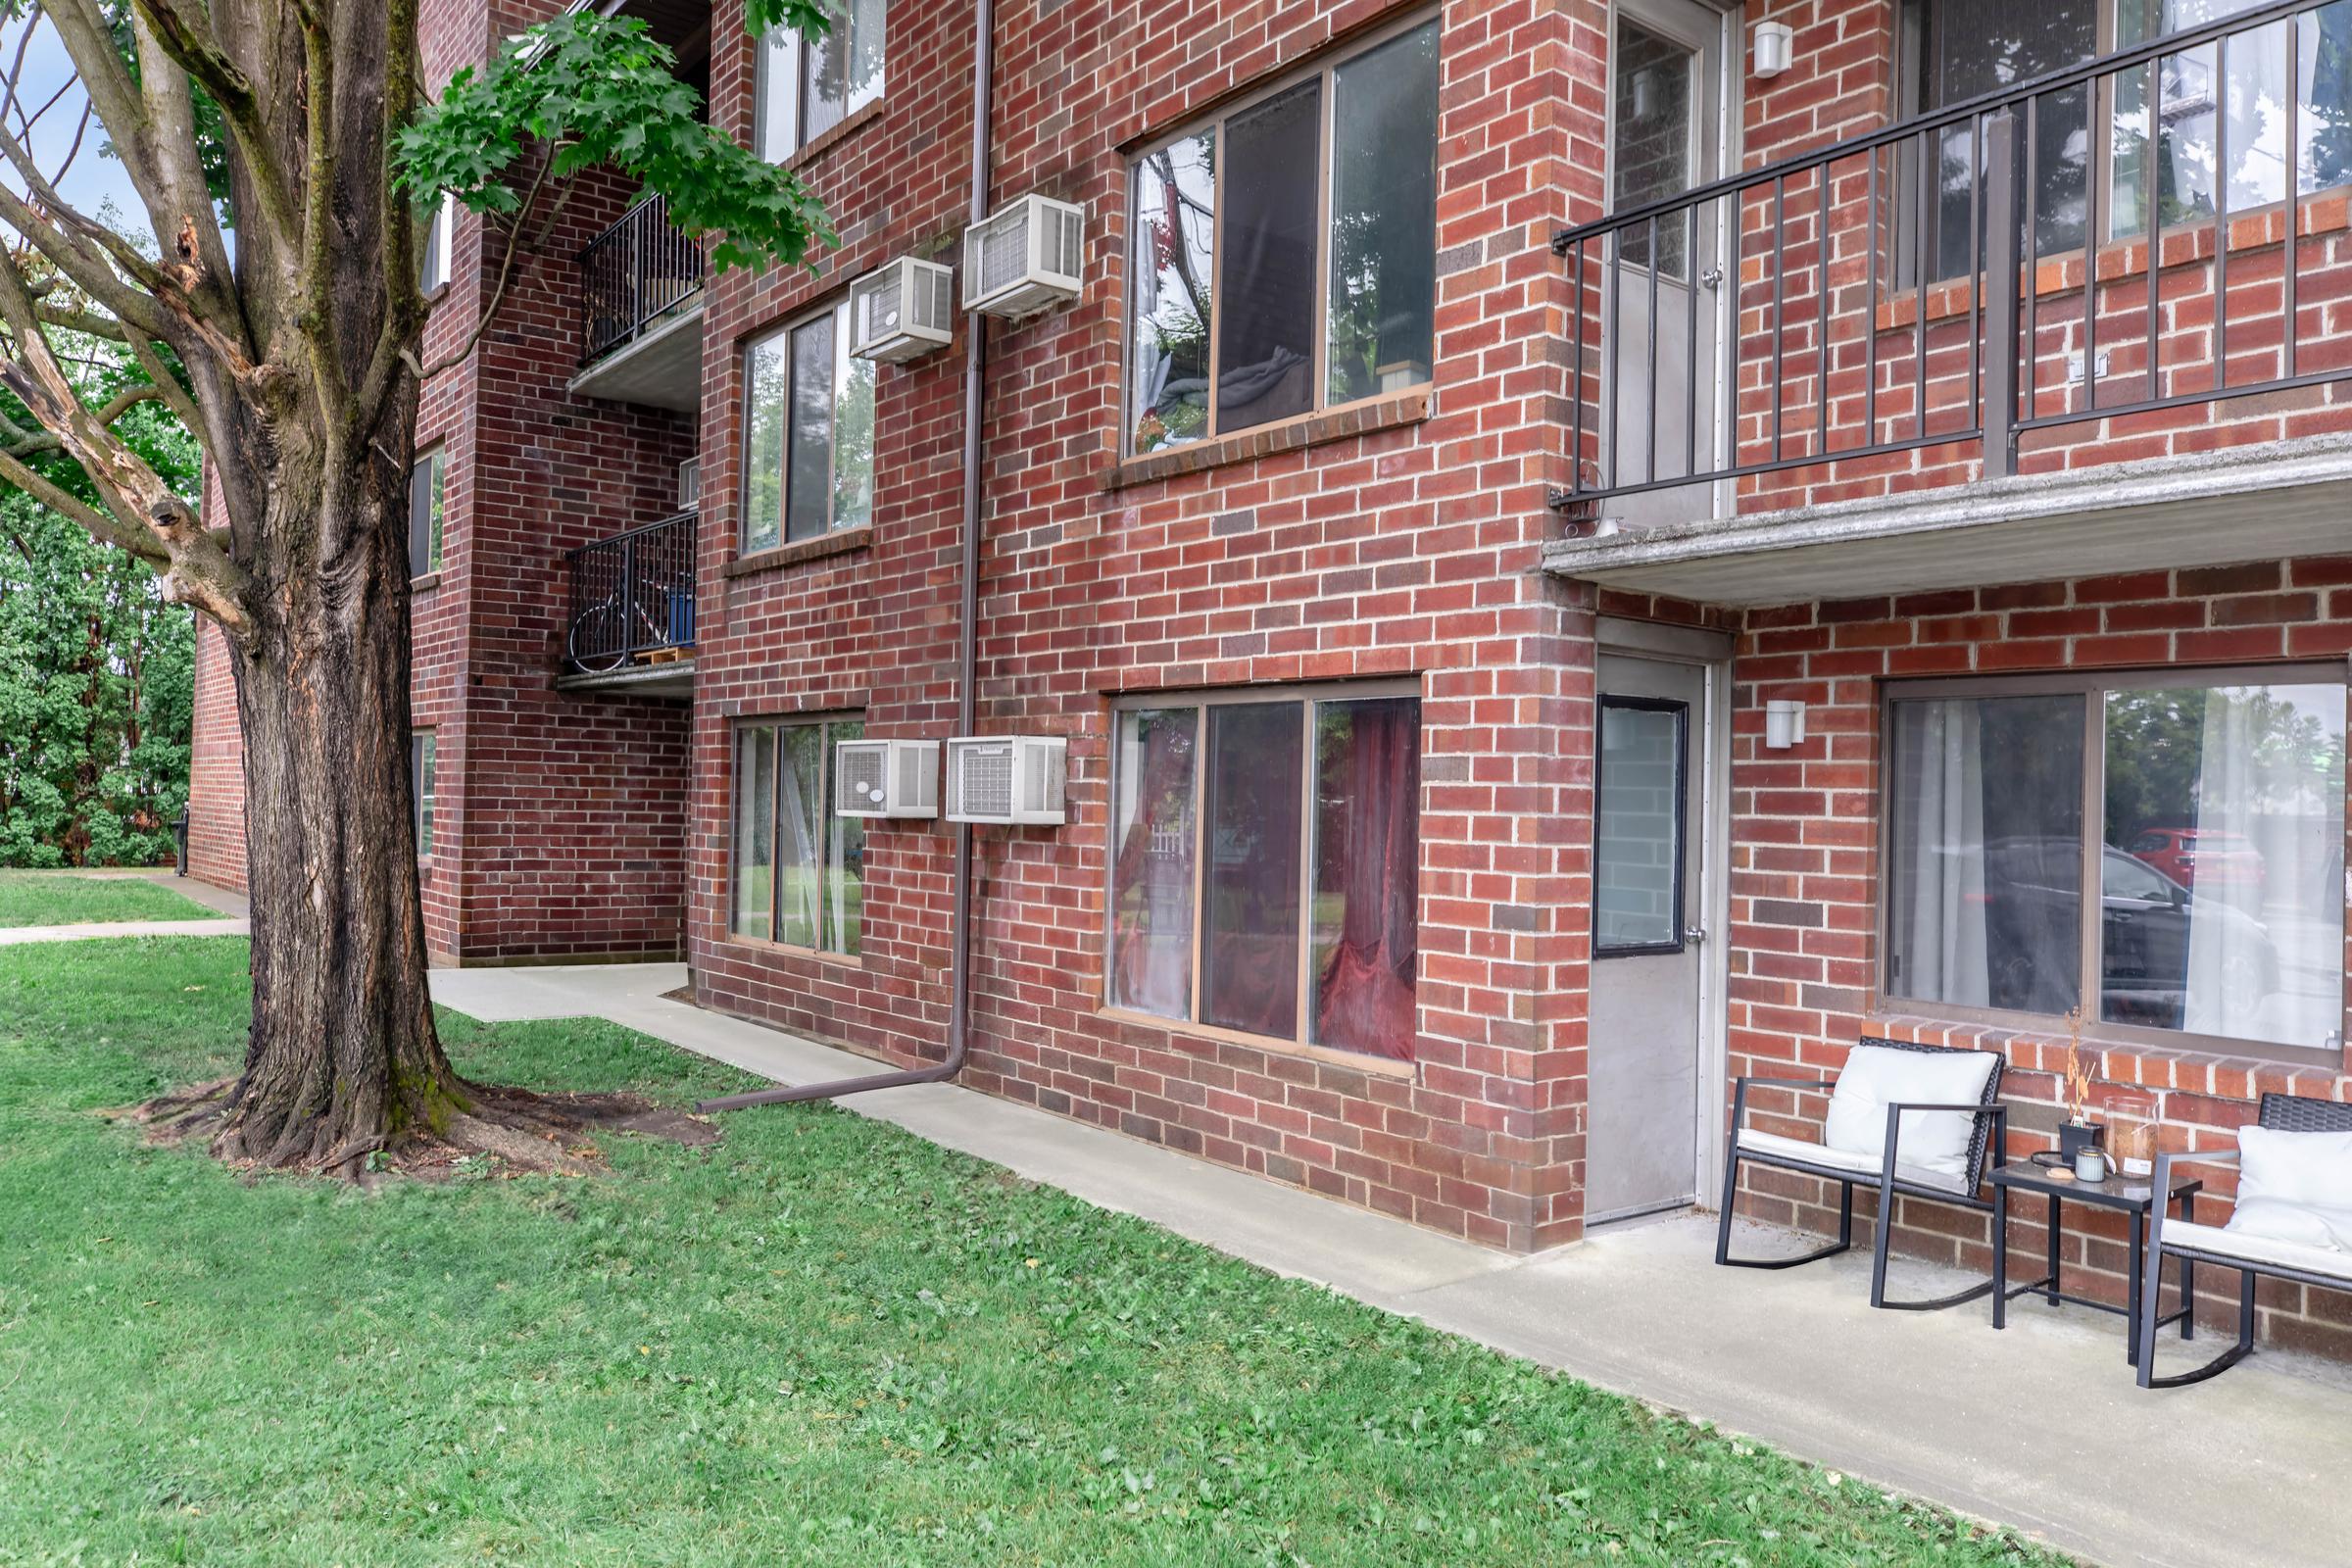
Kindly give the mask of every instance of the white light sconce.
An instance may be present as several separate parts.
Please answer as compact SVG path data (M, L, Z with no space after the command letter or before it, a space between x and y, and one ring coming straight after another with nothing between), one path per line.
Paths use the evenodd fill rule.
M1766 727L1765 744L1767 749L1782 750L1789 749L1803 742L1806 734L1806 706L1803 702L1790 700L1769 700L1766 705Z
M1754 31L1752 63L1753 74L1761 78L1776 77L1791 68L1793 52L1793 28L1786 23L1764 22L1757 24Z

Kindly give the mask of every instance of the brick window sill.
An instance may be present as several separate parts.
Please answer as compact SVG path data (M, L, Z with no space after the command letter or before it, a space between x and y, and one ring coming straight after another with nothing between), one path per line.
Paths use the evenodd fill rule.
M723 569L727 577L736 578L758 574L816 560L866 550L872 543L872 528L868 525L768 548L741 556L728 563Z
M822 157L835 146L849 139L865 126L881 119L887 98L879 96L847 115L843 120L804 144L784 161L782 167L797 172Z
M2230 217L2229 249L2233 264L2244 253L2278 247L2284 242L2284 203L2275 203ZM2160 235L2161 269L2167 270L2210 262L2213 252L2213 225L2209 220L2167 227ZM2301 197L2302 241L2352 228L2352 186ZM2096 251L2098 279L2104 288L2145 274L2148 263L2145 234L2104 242ZM2034 268L2034 299L2082 293L2083 259L2079 252L2038 261ZM1966 318L1971 299L1984 279L1979 275L1931 283L1928 290L1928 318L1932 323ZM1878 331L1886 332L1913 327L1919 314L1917 289L1884 298L1875 313Z
M2345 1061L2325 1062L2317 1052L2295 1060L2231 1051L2225 1045L2160 1046L2086 1035L2082 1050L2093 1061L2093 1079L2110 1085L2204 1095L2226 1100L2252 1101L2266 1091L2333 1099L2346 1067ZM2036 1030L2008 1025L1906 1013L1873 1014L1873 1025L1925 1040L2002 1051L2015 1070L2063 1075L2067 1051L2063 1020L2050 1020L2050 1028Z
M1431 389L1425 386L1388 398L1124 460L1102 473L1102 487L1108 491L1158 481L1329 442L1421 422L1430 416Z
M1098 1015L1107 1023L1124 1027L1145 1027L1162 1032L1171 1038L1244 1047L1271 1055L1301 1058L1407 1082L1417 1079L1416 1063L1299 1042L1288 1041L1166 1017L1106 1004L1098 1009Z
M443 572L440 568L412 578L411 587L413 595L423 593L437 588L441 584Z

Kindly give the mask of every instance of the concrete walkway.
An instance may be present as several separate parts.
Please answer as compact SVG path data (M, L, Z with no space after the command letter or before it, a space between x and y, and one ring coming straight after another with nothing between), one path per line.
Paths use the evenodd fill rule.
M2085 1557L2113 1565L2338 1567L2348 1559L2342 1487L2352 1472L2352 1381L2337 1369L2267 1351L2210 1384L2167 1394L2140 1394L2125 1366L2120 1319L2020 1300L2001 1335L1975 1306L1927 1315L1869 1311L1866 1251L1779 1275L1712 1267L1712 1226L1690 1217L1621 1230L1535 1258L1508 1257L1094 1128L943 1084L851 1098L842 1104L1113 1209L1137 1215L1236 1255L1766 1443L1808 1460L2021 1529ZM788 1084L870 1071L869 1061L662 998L686 979L682 965L640 966L435 971L435 1000L487 1021L596 1015ZM1920 1297L1950 1288L1939 1270L1897 1264L1896 1293ZM2218 1349L2203 1340L2159 1349L2168 1367ZM1794 1250L1791 1238L1754 1228L1742 1248Z
M74 923L44 926L0 927L0 946L105 938L163 936L249 936L249 906L246 895L176 875L170 869L132 868L43 870L38 875L74 877L95 880L147 880L168 888L194 903L219 912L218 917L177 920L143 920Z

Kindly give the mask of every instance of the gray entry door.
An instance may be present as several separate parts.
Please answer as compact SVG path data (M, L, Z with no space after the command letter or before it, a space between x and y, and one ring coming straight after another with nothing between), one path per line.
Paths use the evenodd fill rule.
M1605 655L1599 662L1589 1049L1586 1219L1590 1224L1686 1205L1696 1200L1699 1157L1701 875L1706 812L1702 790L1706 673L1702 666Z
M1719 357L1726 269L1722 252L1723 202L1716 200L1674 218L1619 232L1611 257L1607 332L1613 341L1615 394L1604 393L1608 482L1639 485L1710 471L1717 458L1722 363ZM1721 175L1726 16L1698 0L1620 0L1614 22L1611 84L1610 210L1627 212L1710 182ZM1702 481L1618 497L1605 510L1623 523L1639 525L1690 520L1712 513L1712 485Z

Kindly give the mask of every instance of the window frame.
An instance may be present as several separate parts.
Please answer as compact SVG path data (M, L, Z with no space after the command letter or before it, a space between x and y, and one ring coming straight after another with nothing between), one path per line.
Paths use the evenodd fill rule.
M449 287L452 281L454 247L454 230L457 220L457 205L454 193L443 191L423 237L421 261L429 266L432 280L427 283L423 275L419 275L419 291L429 301Z
M1887 871L1899 850L1893 841L1895 770L1888 753L1896 703L2014 696L2083 695L2084 717L2082 800L2083 837L2078 944L2078 1003L2085 1035L2100 1042L2162 1052L2257 1058L2288 1065L2342 1066L2343 1048L2304 1047L2105 1020L2102 1013L2104 930L2102 889L2105 806L2105 694L2198 686L2322 684L2341 688L2352 705L2352 662L2293 661L2274 663L2168 666L1885 680L1878 700L1878 822L1872 843L1878 858L1878 886L1874 902L1876 953L1873 968L1878 1013L1902 1012L1996 1027L2017 1034L2048 1034L2065 1027L2064 1016L1898 996L1891 983L1894 877ZM2341 1040L2347 988L2340 974L2336 1007ZM2352 832L2352 787L2339 819ZM2352 928L2352 900L2348 900L2338 938ZM2352 719L2347 719L2347 743L2352 745Z
M752 149L762 161L779 166L788 165L813 143L831 134L868 106L883 100L889 87L889 3L883 0L881 25L883 34L881 76L869 95L861 99L845 94L840 119L812 136L807 129L811 94L809 76L813 57L806 39L795 29L782 28L789 46L780 52L788 55L793 96L789 146L776 152L760 145L767 115L772 78L768 65L772 32L760 35L754 41ZM853 8L857 0L841 0L841 9Z
M782 890L781 839L776 830L776 793L783 783L782 731L809 727L818 730L821 841L818 855L820 883L829 873L828 855L836 817L835 727L867 724L864 711L845 710L807 713L742 715L728 722L728 804L726 840L727 867L723 935L725 941L849 965L861 965L863 949L864 878L861 865L857 952L785 941L778 934L783 926L779 902ZM741 861L737 835L740 822L742 739L747 733L763 729L777 732L769 800L766 804L770 844L768 918L769 935L762 937L736 928ZM819 936L823 934L825 904L819 901Z
M411 466L410 485L411 528L410 573L412 582L431 577L443 570L446 559L447 508L447 464L448 450L446 442L437 441L418 451ZM419 564L415 554L415 490L416 469L428 467L431 471L431 514L428 518L424 561Z
M1105 894L1096 993L1099 1011L1112 1017L1196 1036L1319 1057L1368 1071L1409 1075L1417 1071L1416 1058L1400 1060L1313 1041L1313 1015L1316 845L1317 717L1322 704L1410 699L1425 708L1428 700L1418 677L1129 693L1114 699L1109 708L1102 885ZM1299 902L1294 1036L1260 1034L1200 1021L1204 973L1202 938L1211 828L1207 784L1209 709L1290 703L1299 708L1302 736ZM1112 984L1117 927L1117 816L1120 721L1125 713L1188 708L1199 713L1192 763L1193 894L1187 1017L1173 1017L1113 1002ZM1418 860L1415 865L1416 924L1422 888Z
M853 528L871 525L874 500L879 492L878 473L868 474L869 497L867 521L845 526L839 519L839 416L845 367L851 359L849 298L845 292L740 339L738 354L739 477L735 544L739 557L832 539ZM830 316L834 332L832 405L832 423L828 436L828 483L825 528L798 540L790 536L792 449L791 409L792 385L798 366L795 338L801 330ZM761 348L780 339L785 343L784 399L782 444L783 466L778 488L780 507L775 541L755 546L751 541L754 420L752 416L753 358ZM879 419L880 378L873 376L877 436Z
M413 729L411 733L412 798L412 831L416 859L428 862L433 857L436 821L437 772L437 726Z
M1592 789L1592 835L1590 865L1593 886L1590 960L1595 963L1625 958L1681 955L1689 945L1688 881L1689 864L1688 810L1690 779L1690 704L1680 699L1612 693L1601 695L1595 705L1594 762ZM1601 863L1601 775L1603 766L1599 728L1602 716L1609 710L1671 714L1675 718L1674 794L1673 808L1675 853L1672 871L1671 937L1663 941L1609 944L1598 935L1598 875Z
M1434 264L1440 250L1433 230L1431 370L1426 378L1395 391L1379 391L1342 403L1328 403L1331 223L1337 70L1428 24L1439 26L1438 134L1432 157L1442 149L1445 129L1443 11L1424 8L1380 25L1210 109L1131 144L1123 156L1125 231L1118 262L1121 286L1121 371L1117 400L1120 460L1158 457L1171 452L1213 449L1219 441L1284 429L1428 389L1436 382L1438 271ZM1222 219L1228 160L1222 157L1225 122L1311 79L1318 80L1317 225L1314 272L1314 336L1309 364L1314 406L1298 414L1227 431L1218 428L1216 390L1220 367L1223 279L1221 229L1212 229L1209 275L1207 427L1200 437L1182 444L1138 451L1135 445L1134 378L1137 370L1135 311L1134 243L1140 230L1141 166L1145 157L1208 129L1216 129L1218 150L1211 200L1212 216Z

